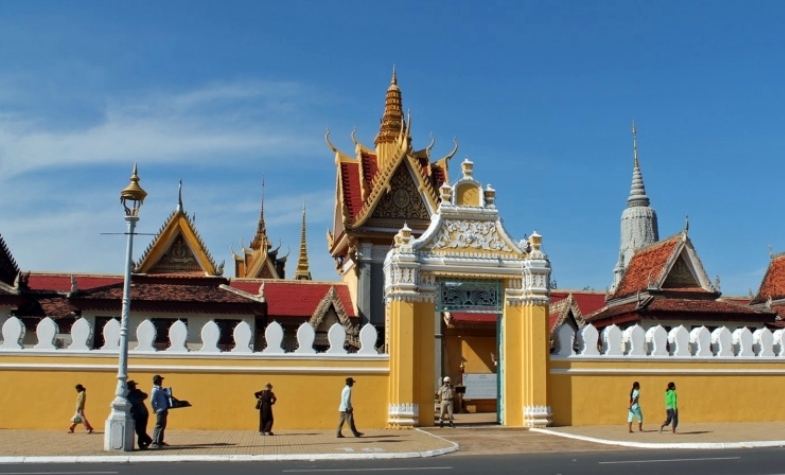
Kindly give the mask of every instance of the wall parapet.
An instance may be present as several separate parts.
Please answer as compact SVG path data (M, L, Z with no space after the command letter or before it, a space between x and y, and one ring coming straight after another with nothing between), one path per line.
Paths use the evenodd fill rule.
M202 327L200 333L201 345L196 349L189 349L186 343L188 328L180 319L170 326L168 334L169 347L161 350L155 347L156 329L151 320L145 319L135 329L137 340L128 346L131 354L182 357L213 357L217 354L235 357L310 358L330 359L361 358L387 358L376 349L377 331L371 324L364 325L359 334L360 349L355 353L350 353L346 350L347 336L345 329L340 323L333 324L326 335L330 347L320 353L314 346L316 336L314 328L307 322L302 323L296 332L297 348L292 352L285 351L282 346L284 335L283 327L278 322L271 322L265 329L266 347L260 351L253 351L253 334L250 324L241 320L234 329L232 336L233 344L229 350L223 350L219 347L220 329L214 320L207 321ZM119 351L120 325L118 319L111 319L101 329L104 342L103 347L94 349L89 344L94 333L91 321L81 317L72 325L70 335L71 343L65 348L58 347L57 339L59 334L57 323L49 317L42 319L36 327L36 344L24 346L25 326L18 317L10 317L2 324L2 342L0 346L0 354L100 355L115 354Z
M682 324L668 330L659 325L645 329L637 324L628 327L623 330L614 324L599 331L592 324L587 324L578 332L566 322L558 328L554 338L554 348L551 355L552 360L567 359L573 360L610 359L628 361L638 359L694 360L698 359L740 361L762 361L785 360L785 329L778 329L773 332L767 328L760 328L753 331L746 327L732 327L720 326L711 331L703 325L689 329Z

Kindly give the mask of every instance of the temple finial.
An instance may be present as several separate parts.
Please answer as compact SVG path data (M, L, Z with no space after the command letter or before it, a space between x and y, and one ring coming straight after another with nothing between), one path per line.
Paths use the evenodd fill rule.
M631 131L632 129L633 149L633 174L630 194L628 198L628 207L643 206L649 206L650 202L646 193L638 156L637 129L634 121L633 120Z
M183 211L183 207L182 186L182 179L180 179L178 183L178 202L177 209L178 213Z
M689 216L687 215L685 215L684 222L684 233L687 234L689 230Z
M262 245L267 243L266 228L264 216L264 206L265 184L264 175L262 178L262 190L261 197L260 212L258 224L256 233L253 240L251 244L251 249L260 249Z
M400 89L397 83L397 74L394 68L392 79L386 93L384 110L381 120L380 129L378 134L375 139L375 145L387 143L395 143L399 136L401 130L405 129L405 121L402 110L402 98Z
M392 71L391 84L397 85L397 77L396 66L394 63Z
M306 229L306 210L305 203L303 203L302 214L301 236L300 249L297 266L294 278L297 280L311 280L311 274L309 268L307 248Z

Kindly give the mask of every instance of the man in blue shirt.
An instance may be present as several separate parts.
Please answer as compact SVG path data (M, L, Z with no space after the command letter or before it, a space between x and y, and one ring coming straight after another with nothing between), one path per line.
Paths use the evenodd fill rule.
M351 400L352 388L355 381L350 377L346 377L346 384L342 391L339 407L340 417L337 433L337 438L342 438L344 437L341 432L343 426L345 422L348 422L351 430L355 437L361 437L364 433L359 432L356 428L353 416L353 408Z
M157 448L167 445L164 441L164 433L167 423L168 410L171 406L171 402L170 395L166 389L162 388L163 377L156 374L153 378L153 385L151 403L156 416L156 421L153 433L153 440L151 446Z

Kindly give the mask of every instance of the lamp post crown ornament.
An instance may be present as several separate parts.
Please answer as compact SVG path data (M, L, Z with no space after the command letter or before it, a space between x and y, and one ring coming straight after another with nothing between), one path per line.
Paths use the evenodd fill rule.
M125 211L127 217L137 217L140 207L148 193L139 185L138 169L137 164L134 163L129 183L120 193L120 199Z

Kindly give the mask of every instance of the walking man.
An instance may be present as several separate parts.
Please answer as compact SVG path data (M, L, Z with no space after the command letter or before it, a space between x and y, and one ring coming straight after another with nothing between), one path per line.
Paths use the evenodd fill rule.
M449 376L445 376L443 379L443 383L437 392L440 405L439 427L443 427L445 419L445 414L447 414L449 418L449 426L454 428L453 408L455 392Z
M348 422L350 428L355 437L360 437L364 434L360 432L356 429L353 414L353 408L351 400L352 390L355 380L351 377L346 377L346 384L342 391L339 407L340 417L339 424L337 430L337 437L341 438L345 437L341 433L344 423Z
M126 384L128 390L127 399L131 404L130 413L134 421L135 431L137 435L137 443L140 450L146 450L152 441L152 438L147 434L146 429L149 417L149 412L143 401L149 396L145 393L137 388L137 383L130 379Z
M153 409L156 415L156 420L153 433L153 440L151 446L157 448L167 445L164 441L164 433L167 423L168 410L171 406L170 396L166 390L161 386L164 378L159 375L154 375L153 380L152 399L151 401Z

